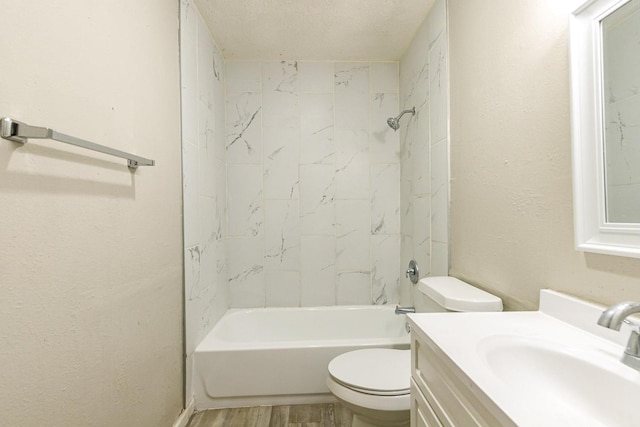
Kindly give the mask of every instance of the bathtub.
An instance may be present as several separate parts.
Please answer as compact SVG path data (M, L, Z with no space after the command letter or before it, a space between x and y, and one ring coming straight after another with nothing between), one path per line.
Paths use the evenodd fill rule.
M409 348L409 335L405 329L405 315L394 315L394 307L378 306L337 306L313 308L285 308L231 309L221 319L195 350L194 363L194 388L197 409L267 405L278 405L323 403L335 401L326 385L327 365L332 358L345 352L358 349L378 347L404 349Z

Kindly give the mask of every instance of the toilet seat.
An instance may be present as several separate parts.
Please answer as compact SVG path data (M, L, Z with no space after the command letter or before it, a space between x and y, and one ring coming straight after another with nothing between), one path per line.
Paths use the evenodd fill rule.
M401 350L376 348L348 352L338 356L330 362L328 368L331 379L337 383L354 391L377 396L399 396L409 394L410 378L410 350Z
M363 388L355 387L351 385L345 384L338 380L334 376L332 378L335 382L356 392L361 393L377 396L382 396L380 397L389 396L399 396L409 394L411 390L407 389L393 391L389 391L371 390Z

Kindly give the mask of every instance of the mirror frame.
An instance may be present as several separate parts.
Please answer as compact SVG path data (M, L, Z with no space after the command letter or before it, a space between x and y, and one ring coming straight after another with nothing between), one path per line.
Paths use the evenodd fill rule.
M589 0L572 13L570 21L571 101L574 222L575 244L577 250L612 255L640 258L640 224L632 223L610 223L606 221L604 146L604 112L602 74L603 76L602 51L601 20L631 0Z

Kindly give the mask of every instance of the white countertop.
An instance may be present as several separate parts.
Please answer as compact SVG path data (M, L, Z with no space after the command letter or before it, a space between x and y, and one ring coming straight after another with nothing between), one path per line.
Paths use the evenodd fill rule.
M496 404L519 426L611 426L612 420L625 426L640 425L635 409L631 415L626 413L629 405L617 404L619 398L614 394L595 405L591 398L580 399L591 387L596 390L606 382L608 373L626 378L632 388L640 384L640 373L618 362L624 350L620 342L626 342L627 330L620 332L608 330L595 324L602 307L551 291L542 291L541 311L531 312L469 313L417 313L408 316L417 336L423 339L428 338ZM520 351L503 356L493 351L498 358L487 356L495 349L500 349L503 342L512 343L516 340L522 342L521 351L531 344L541 349L550 349L554 357L565 357L569 368L585 359L591 364L606 366L605 375L601 375L598 369L586 372L596 372L592 378L568 378L549 388L530 366L539 362L525 359L536 355ZM572 369L554 373L555 366L549 366L549 375L572 375ZM566 384L580 388L578 396L569 389L562 389ZM502 372L502 376L496 374L496 369ZM581 372L579 365L575 372ZM515 375L509 378L509 372Z

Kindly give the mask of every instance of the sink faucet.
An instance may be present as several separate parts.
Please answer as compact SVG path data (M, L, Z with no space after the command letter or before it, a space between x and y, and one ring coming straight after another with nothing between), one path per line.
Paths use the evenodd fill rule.
M637 370L640 370L640 336L637 325L625 319L635 313L640 313L640 302L621 302L610 307L603 312L598 320L598 325L616 330L620 330L622 323L629 323L635 327L630 334L624 354L621 360L623 363Z
M404 307L396 306L395 310L395 314L399 315L400 314L416 313L414 312L416 311L414 307Z

